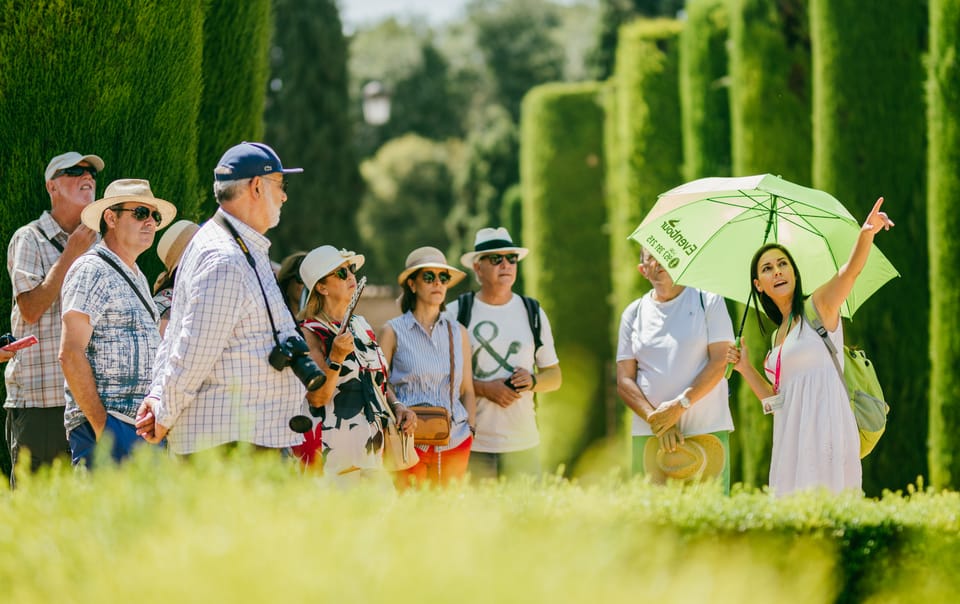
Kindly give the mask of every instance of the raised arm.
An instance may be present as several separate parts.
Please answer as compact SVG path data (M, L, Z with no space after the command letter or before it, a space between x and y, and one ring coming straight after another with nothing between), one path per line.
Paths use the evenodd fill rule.
M865 221L855 244L846 263L840 267L837 274L813 293L813 301L826 328L830 331L835 330L839 321L840 308L852 290L856 281L867 261L875 235L881 230L888 230L895 225L881 209L884 199L879 197Z

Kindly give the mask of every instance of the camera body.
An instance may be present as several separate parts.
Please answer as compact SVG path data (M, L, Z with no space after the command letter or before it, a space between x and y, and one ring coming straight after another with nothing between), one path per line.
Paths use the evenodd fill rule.
M16 339L12 334L8 333L0 335L0 347L6 346L13 343Z
M295 376L304 384L308 391L313 391L322 387L326 380L326 375L309 355L309 349L304 339L294 336L290 336L282 343L274 347L270 353L268 359L271 366L279 372L290 366Z

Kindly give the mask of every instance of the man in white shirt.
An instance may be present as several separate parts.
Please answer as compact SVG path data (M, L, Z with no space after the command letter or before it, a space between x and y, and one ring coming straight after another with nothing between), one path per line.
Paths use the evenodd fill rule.
M632 435L634 474L644 474L644 453L648 439L656 437L662 450L672 452L684 443L684 437L712 434L718 438L723 446L725 460L722 477L725 492L729 492L729 432L734 429L729 408L727 382L724 376L726 352L733 340L733 328L723 300L717 295L678 285L650 254L641 248L641 261L637 269L652 283L653 289L629 305L622 314L617 349L617 386L619 395L634 413Z
M284 174L303 172L301 168L284 169L277 155L268 145L244 142L226 151L215 170L214 194L221 208L197 232L185 250L177 274L170 320L158 354L152 386L137 415L138 434L155 444L165 437L172 452L185 455L224 445L247 442L261 449L282 449L302 443L303 437L289 427L289 420L300 413L305 391L309 400L315 393L306 389L315 386L317 369L307 355L305 344L301 355L290 349L291 342L303 343L277 284L268 255L270 243L264 233L278 224L282 205L286 200ZM296 376L292 368L307 368Z
M469 463L469 473L476 479L540 474L539 433L537 426L534 393L555 391L561 386L562 377L549 322L544 311L535 300L517 295L513 291L519 262L530 250L514 245L507 228L480 228L475 239L475 250L461 256L461 263L473 270L481 287L479 292L465 294L448 306L448 312L466 326L469 333L472 353L474 386L477 397L476 431Z

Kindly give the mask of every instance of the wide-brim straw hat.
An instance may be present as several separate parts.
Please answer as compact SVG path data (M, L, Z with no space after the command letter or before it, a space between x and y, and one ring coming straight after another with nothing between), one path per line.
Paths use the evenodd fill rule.
M157 253L164 265L167 273L171 273L178 265L187 245L200 227L194 222L187 220L178 220L167 229L159 240L157 246Z
M103 212L114 205L129 202L138 202L154 207L160 212L162 220L157 230L170 226L177 214L177 208L168 201L155 197L152 192L148 181L141 179L119 179L109 184L104 192L104 197L92 203L84 208L81 214L81 223L98 233L100 229L100 222Z
M418 270L428 268L434 268L448 271L451 275L451 279L447 284L448 287L453 287L467 276L465 272L448 264L444 255L440 250L434 247L426 246L415 249L407 255L405 264L405 268L398 276L397 281L402 287L408 277Z
M306 255L300 265L299 272L302 281L308 293L304 306L313 294L317 282L334 271L345 262L355 265L356 269L360 269L365 263L364 255L343 249L338 249L328 244L314 249Z
M643 458L645 474L655 483L663 485L668 479L686 482L714 478L721 474L725 465L725 454L722 443L714 434L702 434L704 435L685 436L683 444L678 446L674 452L668 452L659 448L659 440L655 437L649 438L645 445Z
M460 259L462 265L466 267L472 267L476 259L480 256L497 253L518 253L518 259L522 260L529 252L527 248L516 246L506 228L502 227L494 228L487 227L479 230L476 235L474 251L463 254Z

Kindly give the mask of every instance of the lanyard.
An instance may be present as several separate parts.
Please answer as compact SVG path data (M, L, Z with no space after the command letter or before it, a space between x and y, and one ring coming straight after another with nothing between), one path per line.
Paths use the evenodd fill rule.
M788 317L788 322L787 331L785 335L778 351L775 368L774 394L778 394L780 386L781 366L781 358L783 349L786 343L786 338L789 333L790 326L792 325L792 311Z

